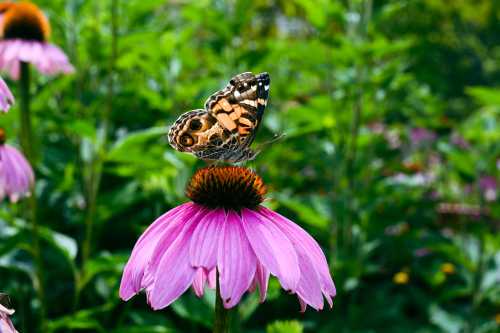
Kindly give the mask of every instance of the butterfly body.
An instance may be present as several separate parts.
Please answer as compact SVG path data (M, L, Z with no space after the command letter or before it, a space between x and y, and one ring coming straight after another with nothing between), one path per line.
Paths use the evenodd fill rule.
M232 78L226 87L209 97L205 104L205 109L200 109L187 112L181 115L170 128L168 136L170 145L178 151L191 153L200 158L205 160L235 162L240 162L254 158L257 153L249 148L254 139L262 118L269 94L270 77L266 72L256 75L246 72Z

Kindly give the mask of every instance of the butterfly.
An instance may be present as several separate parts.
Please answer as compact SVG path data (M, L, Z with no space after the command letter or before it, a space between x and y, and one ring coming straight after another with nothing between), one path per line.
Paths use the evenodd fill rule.
M258 154L249 147L254 139L268 101L270 85L270 78L268 73L262 73L255 75L250 72L246 72L237 75L230 80L226 87L210 96L207 100L203 109L192 110L181 115L170 128L168 135L168 139L171 146L178 151L191 153L201 159L209 161L224 161L234 163L246 161L254 158Z

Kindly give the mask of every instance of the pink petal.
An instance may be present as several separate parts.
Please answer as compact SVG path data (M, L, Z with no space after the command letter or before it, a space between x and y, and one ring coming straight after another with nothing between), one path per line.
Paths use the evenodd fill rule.
M221 236L218 250L217 267L219 272L220 292L225 308L230 308L236 305L240 300L245 291L249 288L255 273L256 267L256 258L241 226L241 219L236 212L230 210L227 214L227 216Z
M7 317L11 315L16 311L7 308L0 304L0 332L3 333L18 333L18 332L13 325L9 317Z
M323 309L323 296L319 279L318 275L312 262L308 256L304 253L298 250L299 263L301 271L300 281L297 287L297 292L298 296L308 304L317 310Z
M161 260L156 264L152 262L149 266L153 266L152 270L154 273L154 282L148 291L148 299L153 309L157 310L168 306L187 290L191 284L193 280L197 270L190 265L189 254L189 248L190 238L194 228L199 223L201 214L197 214L186 224L180 234L170 246L166 247L166 250L161 257ZM162 246L164 241L160 240L158 247ZM158 255L163 252L159 251ZM155 261L154 255L152 260Z
M70 73L75 70L64 53L59 47L48 43L36 41L29 41L18 39L12 40L0 40L0 69L8 72L13 79L19 79L19 65L21 61L30 63L42 73L47 75L51 75L61 73Z
M260 207L258 212L264 215L276 225L280 230L284 232L294 245L302 247L304 252L311 258L313 265L318 272L322 288L326 298L331 304L331 296L336 296L336 289L330 274L328 263L320 246L306 231L296 224L279 214L264 207Z
M207 275L205 269L201 267L197 269L192 285L195 293L198 297L202 297L204 293L204 289L207 278Z
M268 269L263 266L262 264L258 263L254 278L255 284L259 286L260 302L264 302L266 298L267 294L268 285L269 277L270 273Z
M6 308L6 307L1 304L0 305L0 315L3 314L10 315L14 314L15 310Z
M207 209L202 206L192 203L192 210L183 218L183 222L178 230L177 228L174 232L164 232L158 241L158 244L155 248L149 259L146 267L145 274L142 284L143 288L148 288L156 278L156 271L158 270L162 257L172 244L179 238L183 237L184 234L189 231L191 233L206 214Z
M208 287L212 289L215 289L216 287L216 268L215 268L211 270L208 275Z
M0 77L0 111L7 112L12 104L14 103L14 98L9 88L5 82Z
M260 263L270 271L273 275L277 276L283 288L295 293L300 277L300 270L299 268L297 254L292 244L283 232L267 219L260 215L248 209L243 209L241 213L243 222L242 224L252 248Z
M199 223L194 232L190 244L190 252L191 265L195 267L203 267L210 271L215 267L217 259L217 247L219 242L219 238L225 218L225 214L224 209L216 209L207 214L205 218Z
M142 281L146 267L157 245L160 238L165 234L172 235L176 235L182 226L185 219L192 214L196 207L191 203L187 203L172 209L155 220L146 230L141 236L133 248L132 253L125 267L121 282L119 294L124 301L129 299L142 289Z
M22 154L15 148L6 144L0 145L0 186L1 184L0 198L7 194L14 203L19 198L23 196L29 196L34 180L33 170Z

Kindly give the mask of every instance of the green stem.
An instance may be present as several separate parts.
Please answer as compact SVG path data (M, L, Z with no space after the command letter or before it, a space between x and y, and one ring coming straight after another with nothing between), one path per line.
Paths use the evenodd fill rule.
M363 63L356 63L355 68L357 88L354 93L354 98L350 136L350 140L346 157L346 176L348 183L348 201L350 206L347 214L347 218L343 226L343 231L342 240L346 248L349 249L352 242L352 229L354 221L356 218L355 214L356 190L356 169L358 149L358 141L360 129L362 123L363 109L363 101L364 91L363 87L366 79L367 66L363 58ZM372 11L372 0L363 0L362 7L358 9L362 14L362 21L352 24L350 31L353 40L358 40L364 42L367 38L368 25L371 19ZM351 1L349 2L351 10L359 6L357 2Z
M85 236L82 248L82 276L85 276L85 266L91 254L96 211L96 202L101 181L102 171L105 156L105 152L110 124L110 120L113 108L114 92L114 82L113 77L116 65L116 60L118 56L118 9L119 5L118 0L111 0L110 8L111 12L111 54L109 58L108 71L108 80L107 105L102 114L102 124L103 128L102 141L96 150L95 155L89 166L89 174L86 185L87 191L87 201L88 207L85 222Z
M20 83L19 87L20 91L20 141L22 149L26 157L34 169L35 163L33 134L30 110L30 69L29 64L25 62L21 62L20 67ZM45 295L43 273L43 260L41 251L39 226L37 220L37 202L34 184L31 190L32 194L28 199L28 204L31 216L32 247L36 268L36 277L35 286L40 302L40 322L41 330L45 332L46 322L46 318Z
M219 274L217 271L216 286L216 297L215 316L213 333L226 333L230 332L230 311L224 308L223 301L220 295Z
M19 85L20 93L20 140L21 146L26 157L31 164L34 162L32 144L33 144L32 133L32 127L30 109L30 70L29 63L21 62L20 67L20 87Z

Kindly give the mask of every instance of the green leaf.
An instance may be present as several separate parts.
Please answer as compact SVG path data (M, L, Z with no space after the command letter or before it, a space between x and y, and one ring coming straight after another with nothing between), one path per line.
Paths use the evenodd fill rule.
M295 321L277 321L267 326L266 331L268 333L302 333L303 331L303 326L300 322L293 320Z
M454 315L442 309L438 305L434 304L429 309L429 313L430 319L432 323L440 328L445 332L452 333L459 333L463 331L465 323L462 317L458 316L459 315Z

